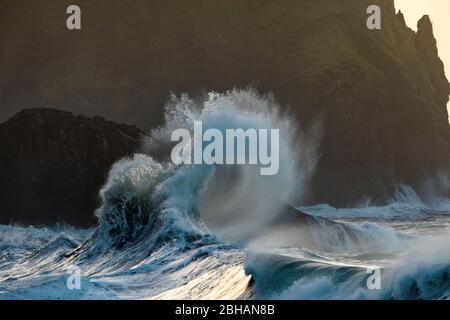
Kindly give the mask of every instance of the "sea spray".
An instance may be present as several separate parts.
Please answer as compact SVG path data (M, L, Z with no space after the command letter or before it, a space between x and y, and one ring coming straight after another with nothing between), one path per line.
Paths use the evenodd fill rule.
M275 176L261 176L261 172L257 166L245 165L230 166L217 164L213 165L213 172L199 198L199 207L203 221L217 234L230 240L239 240L254 232L273 219L279 210L280 204L287 203L301 199L314 170L317 159L317 149L320 138L319 125L301 131L291 120L288 113L282 113L281 109L271 95L259 95L254 89L236 90L221 94L213 92L194 100L185 95L172 96L166 107L165 120L164 124L151 132L144 142L143 152L157 156L165 162L170 162L171 147L175 145L170 139L172 133L181 128L189 131L191 137L195 135L195 123L201 120L203 133L212 128L226 136L226 130L279 130L279 170ZM248 159L248 147L241 156Z

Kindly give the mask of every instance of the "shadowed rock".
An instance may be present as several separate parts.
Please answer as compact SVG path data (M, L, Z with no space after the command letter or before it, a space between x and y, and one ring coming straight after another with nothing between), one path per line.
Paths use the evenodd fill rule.
M98 191L105 180L110 167L117 160L134 152L138 145L142 133L137 127L113 123L99 117L91 118L53 109L28 109L20 112L6 122L0 124L0 157L1 161L0 172L0 224L6 224L11 222L29 224L53 224L57 222L66 222L74 225L83 226L95 223L94 211L98 205Z

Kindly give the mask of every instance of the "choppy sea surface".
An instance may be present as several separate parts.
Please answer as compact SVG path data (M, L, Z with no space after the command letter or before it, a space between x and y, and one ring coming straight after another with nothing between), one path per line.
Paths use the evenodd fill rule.
M186 96L169 103L165 126L151 133L142 153L116 163L111 170L108 180L100 192L102 204L95 213L99 224L91 229L77 229L69 226L41 227L0 225L0 299L450 299L450 199L437 197L425 203L412 189L401 185L395 198L385 206L363 205L350 208L334 208L326 204L297 208L299 215L313 217L315 223L268 235L267 226L284 204L290 192L301 192L314 169L316 141L316 129L302 134L292 128L290 122L274 111L273 101L249 91L234 91L224 95L210 95L199 109ZM280 173L273 177L260 177L259 168L245 167L233 170L203 165L172 165L166 161L153 159L154 151L167 143L164 139L169 131L202 119L204 127L227 128L280 128ZM292 164L300 161L299 172Z

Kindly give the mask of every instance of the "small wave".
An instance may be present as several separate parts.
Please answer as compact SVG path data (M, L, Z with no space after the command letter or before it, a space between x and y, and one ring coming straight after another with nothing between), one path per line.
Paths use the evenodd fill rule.
M53 227L47 227L31 226L25 227L14 225L0 225L0 250L8 248L20 248L32 251L40 248L51 240L63 236L72 239L77 242L80 242L86 238L92 231L92 229L78 229L68 225L56 225Z
M354 207L342 208L336 208L326 204L320 204L312 206L297 208L300 210L309 214L329 218L360 218L383 219L407 219L414 220L426 218L427 216L439 214L446 215L450 215L450 199L444 198L436 198L429 204L424 203L413 189L404 185L400 185L394 198L387 205L381 206L374 206L369 203L365 203Z

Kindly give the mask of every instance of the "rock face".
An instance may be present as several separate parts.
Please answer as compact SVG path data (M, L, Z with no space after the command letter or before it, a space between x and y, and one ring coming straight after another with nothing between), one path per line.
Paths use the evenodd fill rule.
M450 87L444 73L443 63L439 58L429 16L425 16L419 21L417 34L407 27L402 14L395 15L392 1L383 1L383 30L375 32L356 27L358 19L349 19L347 24L336 24L337 36L333 50L324 47L323 51L340 52L331 56L321 52L314 58L319 65L326 66L319 76L319 87L329 81L327 86L322 87L326 94L315 104L323 114L325 131L321 147L322 153L312 190L313 202L328 202L338 206L345 206L360 201L365 198L381 202L391 198L398 183L404 183L414 187L424 197L430 190L450 196L448 181L450 171L450 129L446 105L449 97ZM324 42L323 33L318 33ZM329 65L325 59L332 59Z
M263 92L271 91L282 104L289 105L301 125L306 127L313 121L321 121L323 130L316 175L309 186L308 202L327 202L333 205L344 206L369 198L380 202L392 197L397 183L406 183L419 189L423 182L448 173L450 169L450 131L446 106L450 89L438 54L429 17L421 19L417 33L408 28L401 13L396 14L393 0L238 0L216 1L203 0L170 2L161 0L109 1L77 1L82 9L82 31L68 31L65 26L66 1L48 0L30 3L7 0L0 5L0 87L1 116L5 118L17 111L14 106L58 105L76 112L105 115L110 119L134 123L146 129L162 120L162 107L170 92L196 94L206 90L222 90L253 85ZM382 30L366 29L367 6L377 4L382 8ZM448 193L448 185L442 184L435 188Z
M134 152L139 143L141 132L137 127L113 123L99 117L91 118L83 116L76 116L71 113L52 109L28 109L20 112L6 122L0 124L0 157L1 161L0 172L0 224L14 223L33 224L54 224L58 222L65 222L73 225L86 226L96 222L94 211L98 205L98 191L105 180L110 167L115 161Z

